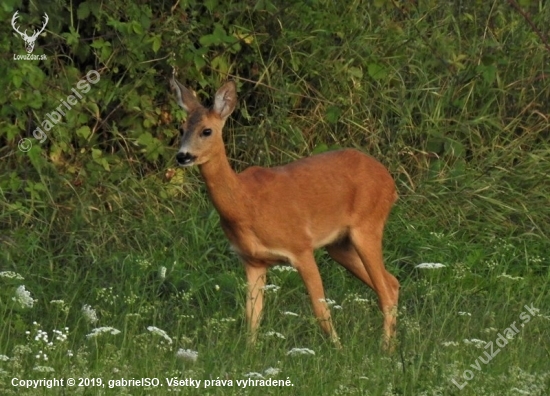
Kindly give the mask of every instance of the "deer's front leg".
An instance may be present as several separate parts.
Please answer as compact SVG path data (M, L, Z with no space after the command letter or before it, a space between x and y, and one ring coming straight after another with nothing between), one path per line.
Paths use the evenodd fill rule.
M337 334L332 323L330 310L325 299L325 295L321 277L312 252L308 251L297 258L293 264L302 278L312 302L314 313L322 329L331 339L337 348L342 348Z
M247 280L246 316L249 330L249 339L250 343L254 343L257 338L257 332L261 317L263 307L264 289L266 279L267 267L256 262L244 261Z

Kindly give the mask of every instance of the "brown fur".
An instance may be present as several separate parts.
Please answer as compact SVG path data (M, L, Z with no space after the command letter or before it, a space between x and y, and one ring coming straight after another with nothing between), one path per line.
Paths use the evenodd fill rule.
M251 339L255 340L263 306L263 292L268 267L278 262L287 262L297 269L303 280L310 296L315 314L323 330L339 345L338 337L332 323L319 271L312 250L325 246L330 256L376 292L384 318L385 339L387 343L394 337L399 287L398 280L385 269L382 254L382 236L385 223L393 204L397 198L394 181L385 167L373 158L353 149L338 150L298 160L287 165L270 168L251 167L237 175L229 165L222 138L222 129L227 118L234 109L236 102L235 84L229 81L217 91L213 109L206 111L186 88L173 80L172 85L178 95L178 102L189 114L184 127L185 133L178 156L190 153L199 167L214 205L219 214L223 231L244 263L248 286L246 313L251 332ZM200 134L206 129L212 129L212 135L206 138Z

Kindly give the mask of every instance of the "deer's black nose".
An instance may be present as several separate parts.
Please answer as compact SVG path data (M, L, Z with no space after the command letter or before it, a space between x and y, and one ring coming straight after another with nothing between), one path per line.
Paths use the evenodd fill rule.
M191 165L194 161L196 158L196 156L193 156L191 153L187 152L178 152L176 156L176 159L179 165Z

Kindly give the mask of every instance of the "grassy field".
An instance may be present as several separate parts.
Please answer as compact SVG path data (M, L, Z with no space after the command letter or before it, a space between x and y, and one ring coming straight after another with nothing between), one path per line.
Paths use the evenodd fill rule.
M427 182L417 193L402 196L390 218L385 239L386 266L402 281L398 330L399 346L392 356L381 350L382 319L374 294L321 252L317 255L328 297L335 301L334 320L345 348L336 351L316 325L303 284L295 272L272 268L268 284L279 286L267 292L267 305L258 345L247 347L244 320L244 272L222 235L217 218L194 172L187 171L186 190L180 190L169 200L158 199L146 188L119 196L118 209L94 208L88 195L83 195L80 213L62 214L70 226L65 234L49 235L46 221L39 227L31 224L3 238L2 269L1 281L0 374L2 394L60 394L60 389L12 387L12 379L73 378L88 387L74 387L69 394L164 394L169 390L192 394L257 394L466 395L547 395L550 383L550 306L548 261L549 241L534 229L518 232L522 220L529 221L528 211L513 224L488 219L504 210L495 208L490 188L466 203L464 197ZM249 379L289 380L292 385L263 387L238 382ZM150 386L126 386L108 381L157 378ZM198 389L169 382L170 378L202 380ZM480 219L465 219L465 206L474 205ZM420 263L442 263L442 268L414 268ZM288 353L294 348L306 348L314 352L298 355ZM30 296L15 290L23 284ZM518 334L505 330L515 324ZM490 185L489 179L478 181Z
M172 392L193 395L550 395L550 76L548 44L543 41L550 19L547 1L519 1L530 16L519 13L512 2L417 2L305 1L290 5L260 1L253 12L246 2L181 2L178 9L166 2L153 3L152 10L113 0L95 12L89 2L80 2L73 19L61 5L48 36L40 38L50 60L37 66L0 59L10 72L0 76L9 89L0 109L0 222L0 395L162 395ZM335 147L356 147L380 159L394 176L400 197L389 219L384 239L385 265L401 282L396 351L390 355L382 349L382 319L375 294L319 250L317 258L343 349L335 349L315 322L304 286L297 273L281 267L270 269L265 311L258 343L251 347L246 342L244 270L226 241L197 169L176 170L168 179L165 175L174 166L178 131L168 111L176 107L166 82L174 63L182 78L195 79L201 98L229 75L239 82L239 107L226 126L228 151L236 170L251 165L275 165ZM42 118L75 87L82 72L101 65L101 80L73 111L28 153L19 152L16 143L34 121ZM21 41L5 23L4 47L23 52ZM3 13L9 21L17 7L7 4ZM73 20L81 22L79 34L74 33ZM63 387L53 387L52 379L63 380Z

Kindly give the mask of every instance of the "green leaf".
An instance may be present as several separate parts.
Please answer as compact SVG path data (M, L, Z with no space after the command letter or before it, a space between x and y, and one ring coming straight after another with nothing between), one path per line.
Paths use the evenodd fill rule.
M154 35L153 37L152 44L152 48L155 54L156 53L157 53L161 46L162 40L161 36L159 35Z
M376 80L382 80L386 78L387 74L386 68L383 66L377 63L372 63L368 65L368 73L370 77Z
M77 11L77 19L82 20L87 18L90 14L90 9L89 5L86 1L82 3L81 3L78 8Z
M135 33L141 35L144 33L142 25L138 22L136 21L132 21L132 29L134 32Z
M32 108L36 109L40 109L41 108L43 104L43 100L42 95L40 90L34 90L31 95L28 96L28 100L27 104Z
M110 171L110 167L108 162L106 158L103 157L103 153L101 150L97 149L92 149L92 158L94 162L102 166L106 171Z
M329 106L326 111L325 115L325 119L330 123L335 125L338 121L340 117L342 112L340 108L336 106Z
M490 65L485 65L481 64L483 65L479 65L476 69L479 74L480 72L483 79L487 84L491 84L495 81L496 77L497 68L494 64Z
M20 135L20 131L16 124L10 124L6 125L2 128L4 129L2 133L5 133L8 140L11 140L17 136Z
M76 130L76 134L77 136L81 136L82 138L86 139L90 136L91 132L90 128L87 126L82 126Z
M426 151L438 154L439 153L441 152L444 147L444 143L443 139L435 137L427 140L426 145Z
M100 56L103 61L107 61L110 56L112 52L112 47L111 49L110 43L106 43L109 45L105 45L101 50Z
M77 46L79 43L80 36L78 32L75 30L73 26L69 26L69 33L62 33L61 36L66 38L67 45L71 46L69 47Z
M153 137L150 132L144 132L138 137L137 141L140 145L144 145L145 147L143 151L148 159L152 160L156 160L160 154L164 153L164 147L159 140Z
M195 68L196 66L197 70L201 70L206 64L206 62L203 58L202 56L198 55L196 56L195 56L193 60L194 60Z
M356 67L350 67L348 70L348 72L351 77L355 77L359 79L362 79L363 75L363 71L360 68Z
M137 142L140 144L148 147L152 145L153 143L153 137L150 132L145 132L138 137Z
M106 42L105 42L103 38L99 38L99 39L93 41L90 45L90 47L97 49L99 49L103 47L108 43Z
M223 74L227 74L229 70L229 66L225 58L225 57L220 55L214 58L211 63L213 69L218 71Z
M43 72L39 69L38 70L34 70L27 75L28 81L32 88L37 89L41 88L43 85L44 78L45 76Z
M324 143L321 143L316 146L312 152L313 156L315 154L319 154L328 151L329 149L328 145Z
M91 112L95 115L93 116L99 117L100 112L99 109L98 105L94 102L89 102L86 104L89 109L93 111Z
M11 80L16 88L20 88L22 84L23 80L23 79L20 73L14 73L11 78Z
M101 158L102 156L102 152L101 150L92 148L91 153L92 151L92 158L93 160L97 160Z
M218 5L218 0L206 0L205 2L204 0L204 5L208 10L210 12L214 12L216 9Z
M218 43L219 41L217 37L216 38L213 34L209 34L199 38L199 43L202 45L207 47Z
M445 151L447 153L457 157L461 157L464 156L465 150L464 145L458 141L447 138L444 145Z

